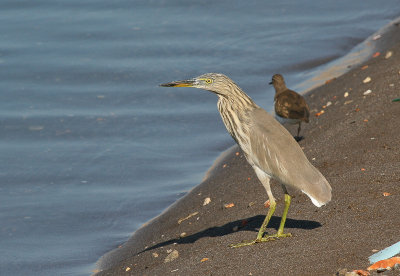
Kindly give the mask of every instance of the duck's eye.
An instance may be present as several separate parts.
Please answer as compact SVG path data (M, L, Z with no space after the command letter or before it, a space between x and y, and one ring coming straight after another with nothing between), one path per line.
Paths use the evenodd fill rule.
M213 82L212 79L205 79L205 81L207 84L211 84Z

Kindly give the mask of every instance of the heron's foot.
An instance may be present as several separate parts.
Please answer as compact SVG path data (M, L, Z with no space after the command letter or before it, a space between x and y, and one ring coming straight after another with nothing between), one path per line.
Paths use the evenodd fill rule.
M258 239L251 241L244 241L240 243L236 244L233 244L229 245L229 247L234 248L236 248L251 245L263 242L266 242L275 240L275 238L273 237L266 237L264 238Z
M304 136L294 136L294 139L298 142L299 142L304 139Z
M232 248L236 248L251 245L263 242L267 242L276 240L277 239L286 237L290 237L293 235L290 233L282 233L278 234L269 235L261 238L262 239L258 239L251 241L244 241L240 243L236 244L234 244L228 245Z
M279 238L277 239L281 238L290 237L293 235L290 233L276 233L278 234L271 235L264 237L263 238L263 239L268 238L266 239L271 238L276 238L274 239Z

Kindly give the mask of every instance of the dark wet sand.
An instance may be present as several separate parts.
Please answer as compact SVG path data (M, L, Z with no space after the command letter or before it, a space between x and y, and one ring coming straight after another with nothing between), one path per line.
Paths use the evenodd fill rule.
M227 247L232 243L254 239L267 211L263 204L268 199L265 191L245 159L236 146L217 162L203 182L162 214L137 231L122 247L108 254L99 261L102 271L96 275L333 275L340 269L365 269L369 266L368 257L373 254L373 250L380 250L398 241L400 237L400 102L391 102L400 96L400 26L394 25L376 43L381 55L357 66L344 75L308 93L306 97L312 111L311 123L304 125L302 132L305 138L300 144L308 158L327 178L333 189L333 198L329 204L320 208L315 207L305 194L296 194L292 201L285 230L292 233L292 237L235 249ZM278 226L283 207L281 186L273 182L274 195L279 198L278 207L267 231L274 234ZM169 263L164 262L169 250L177 250L180 256ZM388 49L394 53L390 58L384 59ZM202 206L206 197L212 199L208 205ZM234 207L224 208L225 203L234 203ZM384 275L398 275L399 271L392 271ZM366 77L371 77L370 83L362 83ZM293 134L297 130L296 126L289 127ZM179 224L179 220L197 212ZM321 116L314 115L322 110L326 111ZM366 90L371 90L371 94L363 95ZM187 236L179 238L184 231ZM349 93L349 97L344 97L345 92ZM322 109L330 101L331 105Z

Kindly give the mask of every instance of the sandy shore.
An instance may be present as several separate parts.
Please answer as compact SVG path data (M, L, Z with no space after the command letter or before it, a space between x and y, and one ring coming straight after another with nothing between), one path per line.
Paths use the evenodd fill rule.
M306 137L300 144L308 158L327 178L333 189L333 200L326 206L317 209L304 194L296 194L292 201L285 230L292 233L292 237L245 247L233 249L227 246L232 243L254 239L267 211L263 203L268 199L265 191L238 148L234 146L218 160L202 183L162 214L137 231L126 244L105 256L98 262L101 270L97 275L333 275L341 269L365 269L369 266L368 258L376 250L380 250L398 241L400 237L400 102L392 101L400 96L400 26L394 23L376 44L379 55L355 67L345 74L308 93L306 97L312 111L311 122L303 127L302 134ZM283 205L281 187L273 182L274 195L281 200L268 228L268 233L274 233L278 226ZM205 198L210 198L211 202L204 206ZM231 203L235 206L226 209L225 204ZM289 127L293 134L297 126ZM384 275L399 275L392 271ZM368 76L371 81L363 83ZM388 52L393 54L387 58Z

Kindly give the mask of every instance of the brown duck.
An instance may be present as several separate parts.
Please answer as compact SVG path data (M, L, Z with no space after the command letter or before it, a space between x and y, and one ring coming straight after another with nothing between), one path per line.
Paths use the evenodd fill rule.
M284 80L283 76L279 74L275 74L272 78L272 81L268 84L272 84L274 86L276 93L274 99L275 118L282 124L288 123L289 124L298 124L298 129L297 136L294 137L297 142L303 139L303 137L299 136L301 128L301 123L304 122L309 123L309 108L303 96L294 91L287 88Z

